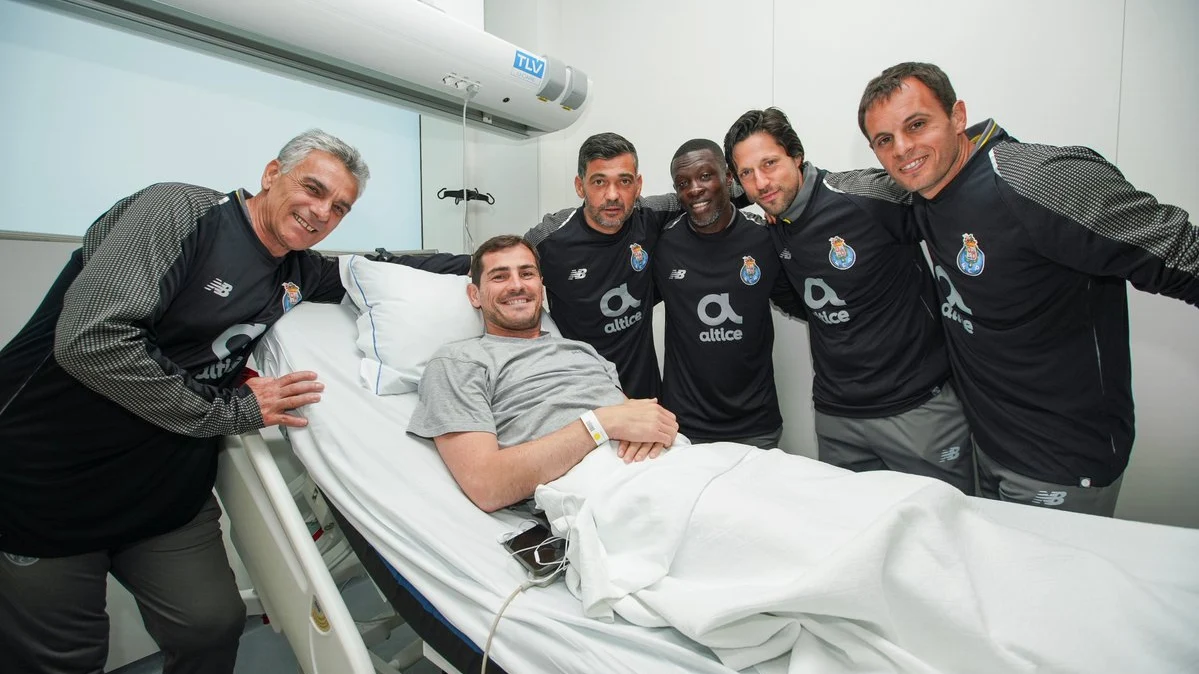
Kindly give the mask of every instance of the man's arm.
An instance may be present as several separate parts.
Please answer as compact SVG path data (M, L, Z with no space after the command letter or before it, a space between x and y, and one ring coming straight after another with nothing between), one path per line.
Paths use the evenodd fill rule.
M340 279L339 262L336 257L328 257L315 251L309 250L301 253L301 270L304 295L303 300L321 303L338 303L345 297L345 290Z
M576 207L572 207L554 212L546 213L539 224L533 227L526 232L524 236L531 244L537 247L551 234L563 226L573 215L579 209Z
M787 317L801 321L806 322L806 308L801 298L784 270L780 268L771 291L770 302ZM766 219L759 214L742 210L740 214L756 225L764 227L776 225L767 223Z
M886 171L879 169L861 169L827 174L823 182L831 190L843 194L861 211L862 217L871 220L891 234L900 243L916 243L921 240L912 209L912 195L898 186Z
M489 512L515 503L532 495L536 486L560 477L597 446L581 419L573 419L561 429L546 429L548 435L500 449L496 433L497 425L492 410L492 386L487 365L469 353L469 345L460 344L446 347L430 360L420 383L420 399L409 423L408 432L433 439L445 463L465 493L478 507ZM649 400L627 400L619 404L598 408L594 413L611 440L664 445L673 443L678 427L673 414ZM612 393L617 394L615 367L605 362L613 386Z
M684 210L676 192L670 192L657 195L643 196L638 199L637 206L661 214L667 222L683 212ZM739 182L733 180L733 185L730 191L730 199L736 209L748 208L754 204L749 199Z
M538 439L501 449L494 433L475 431L447 433L433 438L443 460L467 497L480 509L490 512L509 506L531 496L537 486L561 477L597 446L581 420L575 420L566 426ZM677 430L674 415L650 400L629 400L622 404L595 409L596 416L612 440L667 446L673 443Z
M375 253L364 255L369 260L398 264L438 274L459 275L470 275L471 256L464 254L438 253L426 254L407 254L395 255L384 249L378 248Z
M775 283L771 291L770 300L785 316L807 322L805 305L784 271L780 270L777 275Z
M683 212L683 208L675 192L671 192L658 195L654 195L639 197L636 203L637 206L647 210L662 214L667 222Z
M1059 148L1017 145L1001 145L992 150L993 163L1009 190L1000 190L1043 256L1089 275L1123 277L1139 289L1180 299L1199 306L1199 228L1190 222L1189 213L1177 207L1159 203L1153 196L1135 189L1114 166L1089 149L1078 147Z
M649 213L651 222L660 228L683 212L682 206L674 192L665 194L637 198L635 207L640 208ZM572 207L554 212L546 213L539 224L528 231L525 236L533 245L537 246L552 233L564 225L579 208Z
M146 189L112 210L92 227L84 241L85 265L65 296L56 330L55 356L60 366L83 384L148 421L173 432L198 437L238 433L262 427L264 416L250 387L233 389L222 389L200 383L163 355L152 339L151 320L170 301L186 276L185 243L194 232L198 215L213 207L223 195L191 186L159 184ZM278 393L286 399L298 391L291 381L287 391ZM314 382L299 383L303 396Z
M652 220L660 228L684 212L675 192L661 194L639 197L634 205L652 213ZM579 207L572 207L544 214L541 222L526 233L525 238L536 246L550 234L565 224ZM741 208L751 205L739 184L735 183L732 195L734 206Z

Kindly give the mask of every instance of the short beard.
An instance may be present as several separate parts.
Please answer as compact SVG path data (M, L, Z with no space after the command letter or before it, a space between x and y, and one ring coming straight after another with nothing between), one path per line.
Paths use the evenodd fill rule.
M607 229L617 230L621 228L627 219L629 214L623 211L619 219L614 222L605 218L602 212L602 206L598 208L594 208L587 206L585 210L594 222Z
M689 213L687 214L693 228L698 229L703 229L709 227L719 221L724 214L724 209L719 209L712 211L711 215L705 220L698 220Z
M516 332L538 328L541 320L541 311L539 307L539 310L531 315L527 320L523 320L507 317L497 310L493 311L489 310L484 313L485 322L508 331Z

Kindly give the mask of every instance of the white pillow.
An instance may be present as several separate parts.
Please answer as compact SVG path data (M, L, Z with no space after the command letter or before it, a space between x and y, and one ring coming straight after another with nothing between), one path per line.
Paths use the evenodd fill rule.
M484 334L481 313L470 304L466 292L469 276L437 274L397 264L371 261L359 255L344 255L339 258L341 281L358 313L356 345L364 355L360 369L363 384L378 395L415 392L428 361L443 344ZM544 313L542 329L558 335L558 330Z

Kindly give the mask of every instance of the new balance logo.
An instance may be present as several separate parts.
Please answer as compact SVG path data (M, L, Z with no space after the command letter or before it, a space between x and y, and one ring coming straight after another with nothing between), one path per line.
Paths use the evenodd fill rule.
M792 255L789 249L785 248L778 254L779 258L784 260L788 260L792 259Z
M1032 503L1047 506L1058 506L1063 504L1068 492L1063 491L1049 491L1043 490L1038 492L1032 500Z
M943 463L953 461L959 458L961 454L961 450L960 446L953 446L946 449L941 452L939 462Z
M577 269L572 269L568 276L568 280L580 280L585 278L587 273L587 268L581 268Z
M684 279L686 273L686 269L672 269L668 277L668 280L679 280Z
M215 278L204 287L208 290L221 297L228 297L233 289L232 284L227 283L218 278Z

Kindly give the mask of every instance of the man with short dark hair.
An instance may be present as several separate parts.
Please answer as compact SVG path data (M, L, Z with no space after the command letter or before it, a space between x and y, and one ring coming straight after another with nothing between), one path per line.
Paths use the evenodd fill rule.
M909 196L878 169L831 173L806 162L800 139L781 109L749 110L734 123L725 137L726 158L748 196L764 209L772 222L768 229L780 264L806 305L814 372L813 395L819 459L855 471L887 469L941 478L969 495L975 492L969 429L952 386L939 317L935 312L935 288L909 217Z
M734 441L769 449L779 445L783 421L779 409L773 369L774 327L769 301L776 300L785 311L800 312L792 288L782 271L765 225L735 209L730 197L732 182L720 146L708 139L694 139L680 146L671 161L671 180L685 212L665 226L659 241L653 274L658 296L665 302L666 315L662 403L677 415L681 431L693 442Z
M227 559L218 521L221 512L212 493L217 465L218 436L252 431L269 425L304 426L306 420L288 411L319 400L322 387L312 372L242 379L244 365L259 337L300 301L337 302L344 296L336 261L308 251L335 229L365 188L369 173L357 150L325 132L311 130L293 138L265 168L257 196L238 189L227 194L193 185L156 184L123 199L95 221L31 320L0 354L0 566L0 654L13 672L99 672L109 651L105 591L109 572L135 596L147 629L165 654L164 673L232 673L246 612Z
M661 382L652 333L652 313L656 299L649 267L662 226L681 212L673 195L640 199L642 183L635 146L616 133L602 133L591 136L580 146L575 191L584 201L582 207L548 214L542 223L525 234L540 254L548 304L555 323L566 337L587 342L615 364L626 394L634 398L655 398L660 394Z
M429 361L419 387L419 402L408 427L410 433L433 439L442 458L467 497L481 509L490 512L531 497L536 486L561 477L591 451L607 445L609 439L619 442L619 453L628 462L655 457L674 441L678 428L674 415L652 400L629 400L622 394L615 368L586 343L554 336L541 331L542 284L536 249L520 236L500 236L482 243L472 257L471 283L467 289L469 302L481 311L486 334L444 346Z
M1126 279L1138 288L1199 304L1199 233L1186 212L1133 189L1114 166L1088 148L1022 144L989 119L968 129L965 108L942 69L928 63L901 63L884 71L867 85L859 107L859 125L882 165L902 187L915 193L916 220L934 261L954 375L974 432L981 494L988 497L1111 517L1134 439Z

